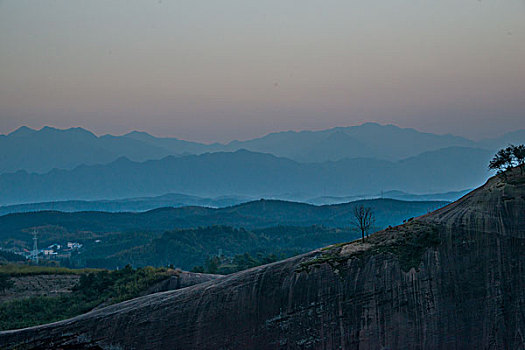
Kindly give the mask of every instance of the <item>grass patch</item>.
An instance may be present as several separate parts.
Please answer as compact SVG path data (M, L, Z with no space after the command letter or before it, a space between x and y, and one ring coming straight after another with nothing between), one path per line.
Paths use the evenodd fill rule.
M350 242L341 242L343 243L339 243L328 246L320 249L322 251L327 251L331 250L335 248L340 248L346 245L352 243Z
M65 274L69 274L78 275L97 272L102 270L100 269L93 269L89 268L77 269L73 269L62 267L37 266L22 264L7 264L5 265L0 265L0 274L5 274L13 277L17 276L32 275L44 275Z
M0 304L0 330L16 329L54 322L72 317L86 312L97 306L97 300L87 300L78 294L73 296L49 297L42 296L10 301Z
M426 231L406 235L392 244L375 247L372 250L374 254L387 253L393 254L398 260L403 271L407 272L413 268L417 268L421 262L423 254L430 248L439 245L441 242L437 229L435 228Z
M376 235L372 235L365 241L370 247L347 254L342 254L343 247L349 244L360 244L360 242L336 244L322 249L320 254L312 259L301 263L295 272L300 272L304 271L309 272L310 268L319 266L326 263L335 268L353 258L357 258L364 262L370 257L374 255L385 254L393 254L399 262L400 266L403 271L407 272L412 268L417 268L421 262L423 255L427 250L440 244L439 229L437 226L427 223L413 222L408 224L389 229L381 232Z

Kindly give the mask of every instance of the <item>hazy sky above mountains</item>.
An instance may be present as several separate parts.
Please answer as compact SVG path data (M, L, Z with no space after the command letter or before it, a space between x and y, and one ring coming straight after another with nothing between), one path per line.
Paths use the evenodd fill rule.
M144 130L160 136L172 136L199 141L223 141L249 138L280 130L317 129L358 124L367 121L394 124L430 132L448 133L477 138L525 127L525 0L464 0L416 1L410 0L272 1L227 0L223 1L4 1L0 0L0 133L6 133L23 124L36 128L46 125L61 127L82 126L98 133L123 133L130 130Z

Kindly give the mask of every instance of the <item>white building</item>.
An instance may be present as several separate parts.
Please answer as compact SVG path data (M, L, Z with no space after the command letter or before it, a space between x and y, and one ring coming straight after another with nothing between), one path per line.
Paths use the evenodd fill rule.
M68 248L71 249L78 249L82 248L83 245L77 242L68 242L67 245Z

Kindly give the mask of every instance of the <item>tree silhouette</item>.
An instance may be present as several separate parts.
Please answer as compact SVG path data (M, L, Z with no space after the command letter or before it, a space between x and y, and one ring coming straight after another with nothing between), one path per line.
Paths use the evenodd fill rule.
M523 173L523 169L522 165L525 164L525 145L522 144L517 146L512 146L512 154L514 157L518 166L520 166L521 173L522 171Z
M513 160L512 151L512 146L499 150L489 164L489 169L497 170L499 174L500 173L512 167Z
M507 148L501 149L496 153L494 157L489 163L489 169L497 170L499 174L511 168L516 165L521 167L525 162L525 145L522 144L517 146L513 145L509 145ZM522 168L519 169L523 172Z
M365 233L368 237L368 233L373 224L375 220L372 208L368 207L364 207L363 205L358 205L353 208L353 216L351 224L356 227L361 231L362 235L362 240L364 243L365 237Z

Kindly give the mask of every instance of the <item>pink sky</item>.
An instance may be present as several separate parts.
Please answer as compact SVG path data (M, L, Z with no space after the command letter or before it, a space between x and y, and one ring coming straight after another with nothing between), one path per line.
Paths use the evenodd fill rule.
M181 1L173 2L111 1L0 1L0 133L6 133L22 125L38 128L46 124L62 128L81 126L100 134L108 133L121 134L131 130L144 130L156 135L210 142L252 138L272 131L314 129L353 125L368 121L394 124L430 132L456 134L477 139L525 127L525 1L515 0L502 2L482 1L460 1L419 2L395 0L382 2L360 1Z

